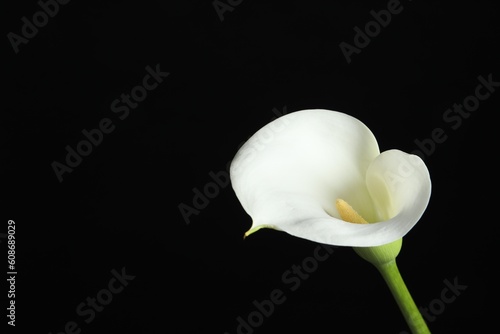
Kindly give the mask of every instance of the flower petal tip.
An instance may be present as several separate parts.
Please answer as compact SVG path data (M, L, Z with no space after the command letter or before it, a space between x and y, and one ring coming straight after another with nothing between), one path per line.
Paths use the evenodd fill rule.
M244 234L243 239L245 239L252 234L263 228L268 228L275 229L275 227L271 225L258 225L253 227Z

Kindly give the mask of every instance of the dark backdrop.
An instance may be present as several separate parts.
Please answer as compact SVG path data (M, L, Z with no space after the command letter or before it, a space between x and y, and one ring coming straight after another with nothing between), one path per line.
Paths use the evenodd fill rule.
M431 1L305 1L78 1L40 1L10 2L2 5L4 86L1 111L2 243L5 247L8 219L16 224L16 326L13 332L66 333L357 333L378 332L398 334L408 329L380 275L349 248L337 248L306 277L299 279L294 292L282 276L314 254L317 244L266 229L242 240L251 223L225 179L227 167L242 142L277 115L305 109L319 108L343 111L363 121L376 135L381 149L420 150L432 177L433 191L430 203L420 222L406 237L397 262L416 303L426 311L432 333L481 333L496 327L498 288L496 271L498 261L497 120L500 74L498 70L499 13L492 1L457 2ZM217 177L219 183L205 201L197 194ZM185 219L178 205L192 206L195 199L200 209ZM68 152L78 148L88 156L68 158L73 167L65 167ZM273 292L283 291L280 305L265 303ZM2 298L2 324L11 331L5 311L10 299ZM472 111L460 113L446 111L466 101ZM7 276L7 247L2 248L3 282ZM491 83L479 90L483 100L474 99L481 78ZM140 102L120 100L133 92ZM143 89L145 75L157 71L145 83L151 90ZM86 132L96 143L85 146ZM384 25L370 23L377 15ZM367 24L370 36L362 38ZM92 312L92 297L98 301Z

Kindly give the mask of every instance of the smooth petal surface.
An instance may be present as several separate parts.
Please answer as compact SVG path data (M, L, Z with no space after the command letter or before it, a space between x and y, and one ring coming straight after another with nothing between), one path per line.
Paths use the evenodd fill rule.
M393 241L403 236L418 220L427 204L430 192L430 181L424 163L415 163L417 157L411 158L413 173L401 168L400 158L411 156L399 151L390 151L380 155L375 137L365 125L351 116L338 112L326 110L303 110L286 115L270 123L258 131L240 148L231 165L230 173L233 188L243 207L253 220L252 228L262 225L271 226L295 236L322 243L347 246L376 246ZM377 224L358 225L342 221L334 205L337 198L342 198L355 208L369 222L388 220ZM412 206L419 199L420 205Z
M368 168L366 178L367 186L375 204L380 223L372 225L380 225L384 230L390 239L396 239L403 236L418 222L425 210L430 199L431 191L431 182L429 173L425 164L418 156L409 154L398 150L389 150L384 152L376 158Z

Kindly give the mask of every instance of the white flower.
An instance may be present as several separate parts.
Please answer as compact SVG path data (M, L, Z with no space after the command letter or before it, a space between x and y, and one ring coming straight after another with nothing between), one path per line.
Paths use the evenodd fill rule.
M427 168L419 157L396 150L390 150L380 153L376 139L370 130L358 120L346 114L328 110L302 110L282 116L260 129L242 146L231 163L230 174L233 188L242 206L252 219L252 232L264 226L284 231L292 235L320 243L343 246L366 247L383 245L401 238L417 223L427 206L431 191L431 183ZM356 224L342 220L335 204L342 199L370 224Z

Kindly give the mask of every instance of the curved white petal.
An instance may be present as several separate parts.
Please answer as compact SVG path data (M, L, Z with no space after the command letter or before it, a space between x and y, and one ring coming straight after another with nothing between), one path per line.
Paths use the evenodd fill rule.
M418 156L410 154L397 150L389 150L384 152L375 159L369 167L367 173L366 178L367 186L377 209L380 223L371 224L375 226L379 225L383 231L388 235L384 238L394 240L405 235L418 221L424 212L430 199L431 191L431 182L429 173L425 164ZM380 244L386 243L381 241Z
M410 175L397 183L388 182L385 177L390 175L384 171L388 168L399 168L391 165L393 153L380 154L375 137L365 125L356 119L343 113L326 110L304 110L283 116L263 127L240 148L231 165L230 173L233 188L243 207L253 220L253 228L263 225L270 225L295 236L322 243L349 246L374 246L390 242L402 236L416 223L428 201L428 195L421 211L407 204L411 199L411 189L406 190L402 182L416 189L425 177L416 180ZM342 221L334 206L337 198L344 199L369 221L379 221L380 217L393 218L385 222L365 225L354 224ZM419 175L428 175L427 170L423 164L416 167ZM407 222L403 219L417 216L415 221ZM399 224L396 228L391 222Z

